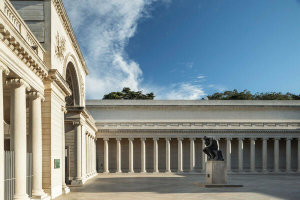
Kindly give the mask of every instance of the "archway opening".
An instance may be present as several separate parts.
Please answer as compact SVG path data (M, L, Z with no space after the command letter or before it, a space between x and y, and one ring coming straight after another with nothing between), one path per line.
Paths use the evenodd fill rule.
M66 81L68 84L72 92L72 94L71 95L66 97L66 106L79 106L80 104L80 96L78 80L77 74L74 66L73 63L69 62L67 66L66 73Z

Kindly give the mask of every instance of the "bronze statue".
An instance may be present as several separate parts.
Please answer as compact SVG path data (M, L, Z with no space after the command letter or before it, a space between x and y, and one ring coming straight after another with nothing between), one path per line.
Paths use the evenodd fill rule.
M208 160L211 160L224 161L222 154L222 151L218 149L218 145L216 140L212 138L209 138L205 136L204 138L206 147L203 150L204 153L207 154L208 158Z

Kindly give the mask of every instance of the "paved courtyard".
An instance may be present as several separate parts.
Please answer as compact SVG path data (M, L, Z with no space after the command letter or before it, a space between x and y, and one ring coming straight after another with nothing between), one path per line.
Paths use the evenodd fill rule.
M121 175L113 174L106 175L100 174L83 186L71 187L71 193L58 198L60 200L98 200L102 199L107 200L115 200L119 199L130 200L140 200L161 199L165 200L184 199L188 200L195 199L199 200L200 199L226 199L231 200L240 199L244 200L249 199L261 200L276 199L300 200L300 174L282 175L229 175L229 183L236 184L242 184L245 186L241 188L204 188L200 187L195 183L204 182L204 175L196 174L179 175L157 174L134 175L122 174Z

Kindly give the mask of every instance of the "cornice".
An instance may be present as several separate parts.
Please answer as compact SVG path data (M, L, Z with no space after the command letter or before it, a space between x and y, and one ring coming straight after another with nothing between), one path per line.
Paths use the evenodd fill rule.
M96 126L100 129L208 129L212 128L227 129L233 128L231 129L248 128L259 129L282 128L300 128L300 122L96 122Z
M65 9L61 0L52 0L53 3L55 8L63 23L63 25L68 34L70 38L74 48L79 57L79 59L84 70L87 75L89 72L85 61L79 46L78 42L76 38L71 24Z
M32 71L39 77L43 80L48 74L47 71L48 71L46 66L44 65L42 60L34 53L30 46L27 46L28 44L21 41L12 35L9 29L5 28L5 25L2 23L0 23L0 38L9 49Z
M48 75L46 79L44 80L46 81L55 82L63 91L66 95L67 96L71 95L72 93L69 87L69 86L62 76L60 74L57 69L50 69L48 73Z

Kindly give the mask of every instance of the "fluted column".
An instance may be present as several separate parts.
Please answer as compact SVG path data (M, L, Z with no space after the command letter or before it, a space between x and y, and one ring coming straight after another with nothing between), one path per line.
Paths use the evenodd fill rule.
M4 66L1 63L0 65L0 122L3 122L4 118L3 105L3 74L9 75L9 70ZM0 169L4 169L4 128L3 123L0 123ZM0 170L0 199L4 199L4 170Z
M42 188L42 122L41 103L42 99L43 101L43 96L37 92L30 92L29 95L29 125L30 129L29 130L32 137L32 152L33 164L32 168L33 170L32 191L32 195L36 198L41 199L45 196L46 196Z
M227 167L227 171L230 172L231 172L231 153L232 149L231 146L231 142L232 138L227 138L226 141L226 155Z
M291 171L291 142L292 138L286 138L286 170L287 172Z
M97 173L96 166L96 143L97 139L95 134L95 137L93 141L94 147L94 154L93 159L94 163L93 161L93 167L94 173Z
M264 137L262 139L262 170L263 172L267 172L267 142L268 138Z
M134 165L133 160L133 142L134 138L128 138L129 142L129 173L134 173L134 168L133 163Z
M256 138L250 138L250 170L251 172L255 172L255 142Z
M165 138L166 142L166 172L171 172L170 165L170 142L171 138Z
M243 142L244 138L238 138L238 171L241 172L243 171Z
M92 166L93 152L92 140L92 136L90 134L89 139L89 156L90 154L89 159L89 175L92 175Z
M195 169L195 138L190 138L190 171L194 171Z
M154 146L153 156L154 162L153 161L154 165L154 169L153 172L156 173L158 173L159 172L158 167L158 142L159 138L153 138Z
M15 153L15 158L14 156L15 164L15 188L14 199L19 200L29 199L26 190L26 154L27 150L26 143L27 138L26 137L26 89L29 90L29 85L21 79L8 79L6 82L11 88L11 120L10 119L11 125L11 133L13 137L13 143L12 147L17 147L13 148Z
M278 172L279 170L279 142L280 138L274 138L274 172Z
M109 138L105 138L103 139L104 141L104 173L109 173L109 153L108 144Z
M115 172L119 173L122 173L121 164L121 138L116 138L117 144L117 171Z
M179 173L183 172L183 166L182 159L183 161L182 142L183 138L177 138L178 142L178 171Z
M202 172L205 173L206 171L206 167L207 155L202 151ZM202 140L202 150L205 148L205 141L203 137Z

